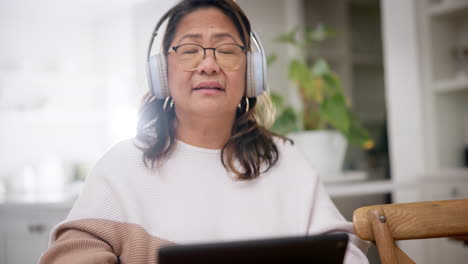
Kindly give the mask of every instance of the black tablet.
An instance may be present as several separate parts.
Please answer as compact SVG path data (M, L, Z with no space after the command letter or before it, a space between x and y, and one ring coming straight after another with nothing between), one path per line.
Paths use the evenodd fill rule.
M187 264L218 264L222 263L229 264L233 263L254 264L268 263L309 264L314 263L341 264L343 261L349 237L345 234L321 234L323 235L292 237L264 239L214 243L190 244L168 246L160 248L158 254L158 264L178 264L182 263Z

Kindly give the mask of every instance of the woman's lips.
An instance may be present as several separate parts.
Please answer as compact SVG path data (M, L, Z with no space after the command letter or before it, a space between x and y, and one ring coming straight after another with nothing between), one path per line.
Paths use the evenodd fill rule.
M193 91L204 94L208 95L212 95L220 93L222 93L225 91L222 89L218 88L200 87L198 88L194 88Z
M206 81L198 84L193 88L191 89L194 91L209 95L221 93L225 91L224 87L218 82L214 81Z

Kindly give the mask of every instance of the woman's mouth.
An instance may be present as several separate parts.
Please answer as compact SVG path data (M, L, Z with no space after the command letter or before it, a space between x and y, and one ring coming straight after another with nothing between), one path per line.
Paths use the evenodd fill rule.
M197 88L193 88L193 90L215 90L224 91L224 89L216 87L199 87Z
M224 93L224 89L219 88L203 87L198 87L200 88L196 88L192 89L192 91L206 95L213 95L217 94Z
M198 84L191 90L199 92L206 94L213 94L220 93L225 91L224 87L219 83L214 81L211 81L207 82L202 82Z

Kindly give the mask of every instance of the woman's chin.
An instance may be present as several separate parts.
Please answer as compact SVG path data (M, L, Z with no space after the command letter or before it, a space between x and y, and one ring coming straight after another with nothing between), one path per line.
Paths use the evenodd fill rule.
M227 108L225 104L205 104L200 106L193 109L192 109L191 113L194 115L204 117L214 118L216 117L227 118L231 115L234 115L236 111L236 108L232 109L232 107L228 107Z

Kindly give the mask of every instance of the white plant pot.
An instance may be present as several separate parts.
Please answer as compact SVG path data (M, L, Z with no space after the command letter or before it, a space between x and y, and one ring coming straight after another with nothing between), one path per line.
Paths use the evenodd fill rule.
M311 166L317 170L321 178L325 179L340 176L343 165L344 159L347 146L347 142L344 136L340 133L336 131L320 130L318 131L306 131L288 134L288 137L292 139L300 151L302 151L307 160L310 162Z

